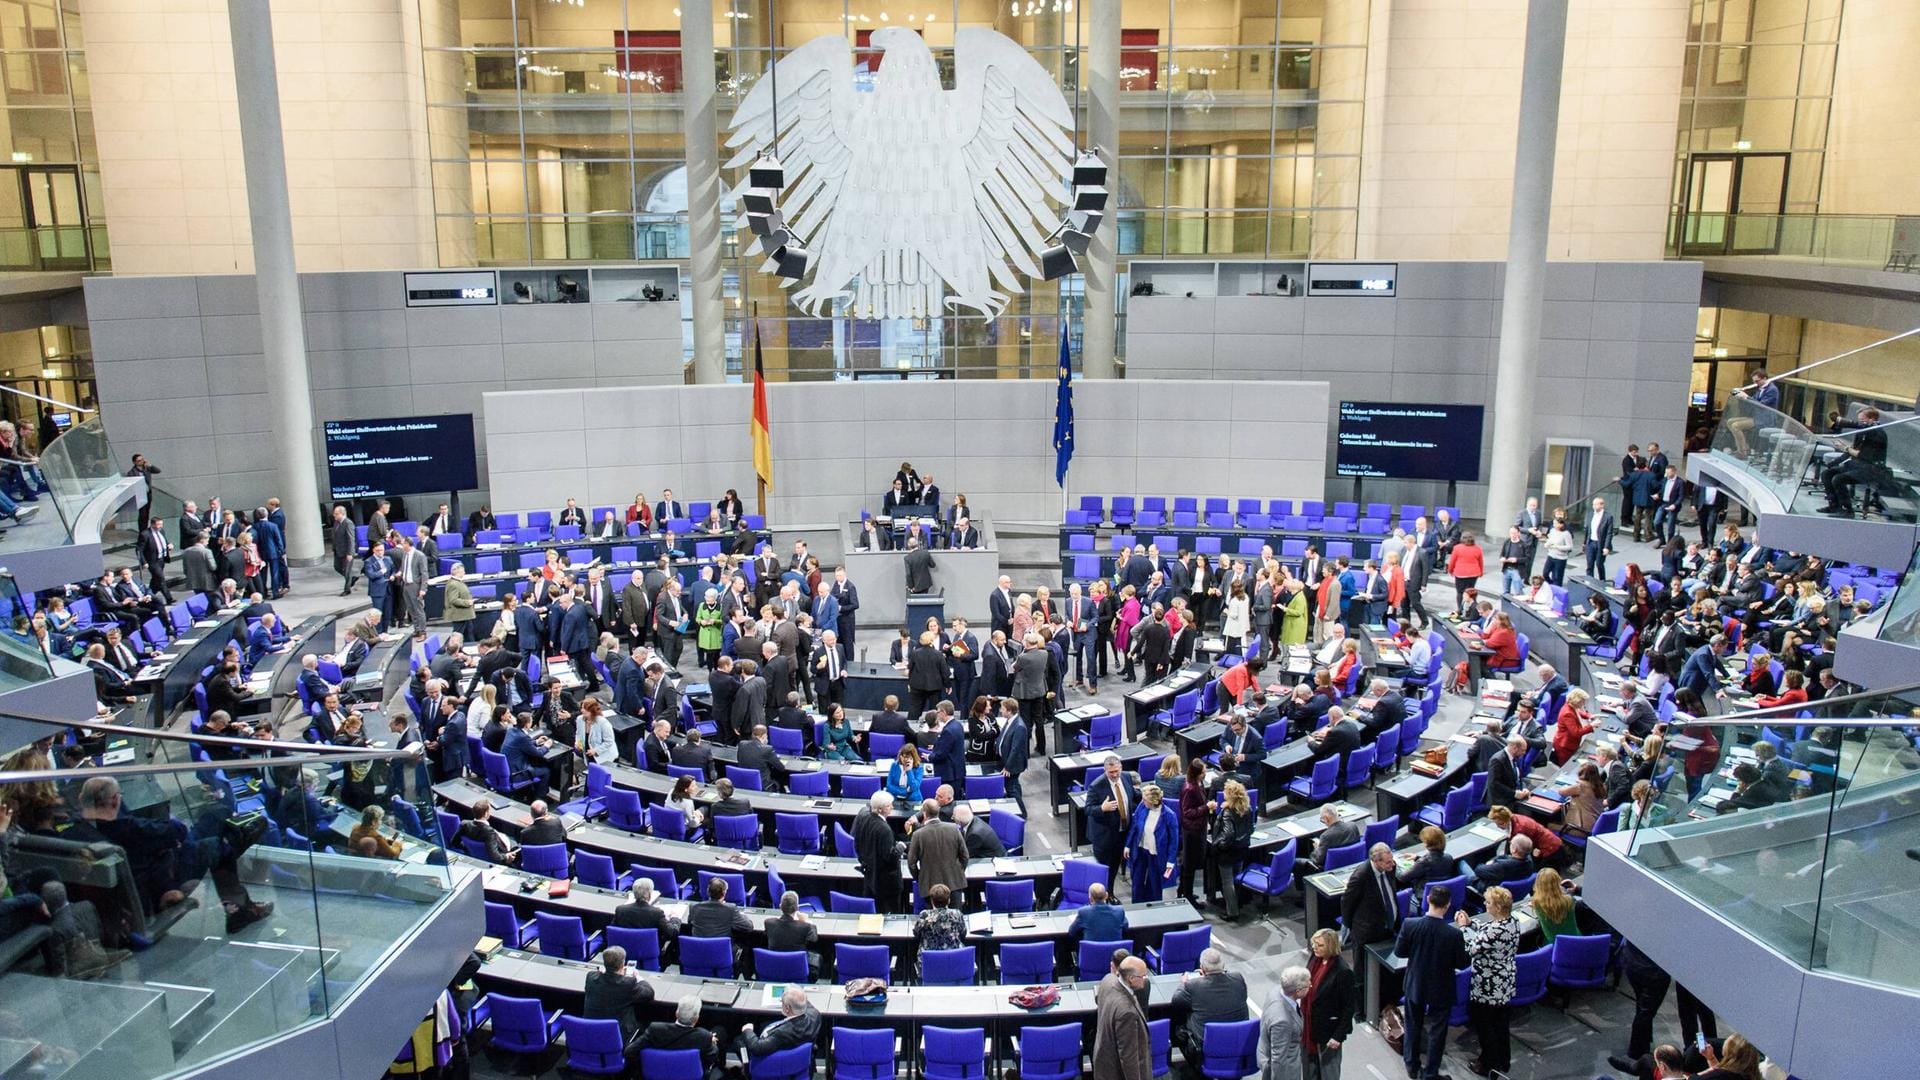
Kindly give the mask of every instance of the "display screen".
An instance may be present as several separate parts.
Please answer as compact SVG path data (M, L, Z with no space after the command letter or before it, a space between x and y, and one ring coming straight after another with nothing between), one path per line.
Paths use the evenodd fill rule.
M475 489L478 485L472 414L441 415L325 422L324 431L331 498L338 499Z
M1475 481L1479 479L1484 406L1478 405L1340 401L1338 408L1336 475L1350 477L1458 481Z

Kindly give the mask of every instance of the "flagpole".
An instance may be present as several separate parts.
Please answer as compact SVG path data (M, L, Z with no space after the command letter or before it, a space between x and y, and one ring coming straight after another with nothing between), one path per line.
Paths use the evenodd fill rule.
M756 471L756 513L763 519L766 515L766 480ZM756 354L759 346L758 337L759 330L757 318L757 301L753 301L750 307L750 315L755 333ZM755 380L764 376L756 375L748 380L751 394Z

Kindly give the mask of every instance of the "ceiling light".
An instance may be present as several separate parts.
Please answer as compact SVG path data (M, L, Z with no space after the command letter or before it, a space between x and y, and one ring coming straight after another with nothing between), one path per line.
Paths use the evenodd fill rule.
M879 18L881 22L889 22L889 14L884 11L880 13Z

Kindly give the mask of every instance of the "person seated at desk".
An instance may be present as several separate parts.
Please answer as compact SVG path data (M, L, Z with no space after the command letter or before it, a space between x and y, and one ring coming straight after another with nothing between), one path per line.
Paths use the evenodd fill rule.
M1476 868L1463 859L1458 862L1459 874L1466 877L1475 891L1483 892L1488 888L1522 880L1535 873L1536 867L1532 857L1533 843L1526 835L1515 835L1508 841L1506 854L1499 854Z
M397 825L388 824L388 833L382 835L380 829L385 819L385 812L381 806L372 803L363 809L359 823L355 825L350 834L350 842L357 852L363 844L372 843L372 856L396 861L405 849Z
M586 1019L614 1019L618 1021L624 1043L631 1043L639 1028L637 1011L651 1005L655 996L652 987L627 969L627 956L624 947L608 946L600 954L602 968L586 973L582 1017Z
M253 701L252 691L242 678L240 664L236 661L224 661L216 666L203 682L209 709L227 711L231 716L250 711Z
M1579 766L1576 782L1555 789L1564 799L1564 822L1563 831L1583 835L1590 834L1599 816L1606 808L1607 789L1599 767L1592 762L1585 762Z
M213 711L202 728L203 734L236 738L253 738L255 733L250 726L236 722L224 711ZM228 761L248 759L251 755L249 751L235 746L208 742L200 745L210 759L217 761Z
M490 820L492 809L490 800L482 800L473 807L468 818L460 826L456 835L457 839L484 845L488 858L493 862L505 864L517 861L520 853L519 846L494 828Z
M782 1018L768 1025L762 1033L753 1023L744 1025L733 1046L733 1050L751 1060L803 1045L811 1046L818 1040L822 1027L821 1015L808 1001L805 990L791 985L783 993L781 999Z
M109 707L135 703L136 697L131 680L132 672L123 671L107 659L105 647L98 642L88 646L86 665L93 671L97 699L100 704Z
M1540 869L1536 877L1531 900L1531 909L1538 922L1545 944L1550 945L1559 935L1576 935L1581 932L1577 916L1577 906L1573 893L1576 887L1573 883L1564 881L1558 870L1548 867Z
M888 491L883 494L881 509L882 516L892 517L904 506L919 506L917 498L910 498L901 480L895 479Z
M711 746L707 744L697 728L689 728L684 741L672 747L670 754L671 764L685 768L698 768L705 779L712 780L715 772Z
M1247 1020L1249 1016L1249 1000L1246 980L1240 973L1228 971L1226 957L1218 948L1209 947L1201 952L1197 971L1184 973L1172 1000L1175 1013L1185 1013L1185 1022L1174 1029L1173 1038L1193 1062L1201 1059L1207 1025L1214 1023L1233 1023Z
M82 783L77 800L80 815L52 835L82 843L101 842L119 846L124 852L144 909L151 914L185 901L185 888L204 875L212 878L226 916L225 930L229 935L272 914L273 904L253 902L238 876L237 861L252 841L220 819L213 835L197 835L183 823L171 818L158 819L126 813L119 782L112 777L94 776Z
M705 820L705 815L697 799L698 789L692 777L682 775L674 779L669 796L665 799L663 805L684 815L686 828L690 831L701 826Z
M716 876L709 880L706 900L693 904L689 911L684 934L695 937L714 937L734 939L736 934L751 934L754 929L748 916L735 905L727 901L728 883L725 878Z
M494 753L501 753L508 733L514 727L514 720L509 710L504 706L493 706L487 710L488 716L478 735L481 745L486 749ZM469 724L468 730L469 738L475 737ZM478 702L484 707L485 701Z
M969 860L1002 858L1008 854L1004 843L985 818L975 815L969 804L955 803L951 809L953 823L959 827L965 841Z
M608 540L624 537L626 533L624 523L618 520L612 510L607 510L591 534L591 539Z
M1344 773L1346 756L1361 745L1361 728L1357 722L1347 717L1339 706L1335 706L1327 711L1329 722L1327 726L1308 735L1308 742L1315 761L1338 755L1342 762L1341 769Z
M778 914L765 919L764 930L768 949L777 952L801 951L808 955L809 980L818 975L818 929L808 921L807 914L799 909L799 894L788 889L778 900Z
M754 726L750 737L741 741L736 750L738 767L755 769L760 772L764 791L782 791L787 774L776 753L767 743L768 735L766 725Z
M1484 729L1474 740L1470 752L1470 771L1475 773L1488 772L1496 757L1504 754L1507 739L1504 723L1496 720L1489 720Z
M1388 679L1377 677L1372 680L1366 695L1374 699L1367 722L1363 727L1363 740L1372 741L1389 728L1400 724L1406 719L1406 700Z
M1267 751L1262 734L1252 729L1245 714L1236 712L1231 715L1227 732L1222 740L1219 761L1220 768L1224 771L1246 771L1243 764L1260 760Z
M285 652L289 646L289 637L280 626L276 615L267 612L248 633L245 667L250 672L268 655Z
M896 799L917 802L921 796L921 785L927 773L917 746L910 738L901 747L889 769L885 785L885 791Z
M890 531L881 529L871 516L864 518L861 530L856 540L855 550L876 552L892 550L893 545Z
M507 759L510 775L530 774L547 776L547 786L564 789L554 771L565 766L564 755L550 762L547 754L554 741L549 736L533 734L533 715L524 711L516 717L514 725L508 730L500 751Z
M1399 886L1414 888L1417 902L1423 884L1442 881L1454 876L1456 872L1455 862L1446 855L1447 833L1436 826L1428 825L1421 829L1419 836L1423 850L1411 865L1397 874Z
M672 723L662 718L654 720L647 735L641 742L641 767L647 771L665 775L671 760L671 748Z
M663 952L679 933L681 925L679 920L671 917L655 903L657 892L652 879L643 877L635 881L630 889L631 901L617 906L612 917L612 925L624 928L655 930Z
M971 524L970 519L963 512L955 522L949 536L949 547L961 550L973 550L981 547L982 541L979 529Z
M1643 693L1637 680L1629 679L1622 683L1620 694L1622 701L1620 708L1621 718L1627 729L1635 738L1644 738L1651 734L1659 721L1654 703Z
M1312 686L1304 681L1294 685L1290 693L1282 702L1282 711L1288 720L1290 732L1312 732L1321 725L1322 719L1334 705L1329 697L1314 693Z
M529 823L521 828L519 838L522 846L536 846L565 843L567 834L566 826L560 817L551 813L547 803L541 799L534 799L529 806L530 818Z
M797 690L787 692L784 701L775 716L774 726L794 731L802 736L803 749L812 746L814 729L812 716L802 707L802 694Z
M1357 843L1363 838L1359 823L1342 819L1332 803L1321 806L1318 818L1324 829L1315 841L1307 862L1316 870L1324 868L1328 852L1332 849Z
M917 915L913 930L922 956L928 951L957 949L964 945L966 934L966 917L952 905L952 889L946 884L933 884L927 894L928 906Z
M1088 903L1077 910L1069 927L1069 938L1076 943L1087 941L1105 941L1120 942L1129 941L1128 932L1129 924L1126 911L1112 898L1106 885L1096 882L1088 887Z
M828 707L824 730L826 743L820 748L820 756L825 760L852 763L864 760L855 744L855 734L847 717L844 706L836 702Z
M127 566L120 569L115 586L117 595L143 617L161 616L165 607L163 600L135 577L133 567Z
M1552 760L1557 765L1564 765L1577 753L1585 737L1594 731L1593 714L1584 709L1590 697L1584 689L1575 688L1570 690L1556 723L1552 746Z
M283 827L293 829L309 839L317 842L321 840L320 832L331 822L334 813L316 793L320 780L311 772L303 770L297 784L284 790L275 806L274 820Z
M657 1021L649 1024L636 1044L629 1048L627 1056L630 1061L638 1062L640 1051L651 1049L668 1050L694 1049L699 1051L703 1080L719 1080L722 1075L720 1043L715 1033L699 1026L703 1004L697 995L687 995L676 1004L674 1022Z
M725 776L713 781L717 800L709 809L712 818L731 816L751 815L755 813L753 805L744 797L737 794L735 784Z
M1596 597L1593 601L1590 609L1583 612L1576 611L1578 629L1600 643L1611 643L1617 627L1617 620L1613 613L1611 605L1604 600Z

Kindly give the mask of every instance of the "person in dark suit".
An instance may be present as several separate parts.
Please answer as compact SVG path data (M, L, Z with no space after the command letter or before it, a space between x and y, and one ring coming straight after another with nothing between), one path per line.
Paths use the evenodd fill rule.
M996 698L1005 698L1011 695L1013 683L1013 671L1018 653L1007 643L1004 632L996 630L992 634L982 656L979 680L984 686L983 692Z
M1586 526L1584 547L1587 575L1603 579L1606 577L1606 556L1611 553L1615 528L1615 517L1607 510L1604 498L1595 497L1592 502L1592 511Z
M808 1003L805 991L798 986L789 986L781 996L782 1018L771 1023L761 1032L752 1024L745 1025L734 1045L735 1050L746 1055L750 1060L802 1045L810 1045L818 1039L822 1026L820 1013Z
M1368 694L1376 699L1363 730L1363 740L1374 739L1388 729L1403 722L1406 716L1406 702L1400 691L1386 679L1374 679Z
M685 741L671 748L669 758L671 764L685 768L696 768L707 781L714 780L715 771L712 748L704 739L697 728L688 728Z
M1463 859L1458 866L1476 892L1495 886L1528 878L1536 869L1532 857L1533 841L1525 835L1515 835L1510 840L1505 852L1476 867L1469 867Z
M931 592L934 587L932 573L935 564L931 553L917 536L908 539L908 549L903 559L907 593L911 595L921 595Z
M1151 683L1165 677L1168 673L1172 652L1172 634L1166 623L1164 610L1156 604L1152 616L1134 629L1132 647L1137 653L1144 667L1143 683Z
M637 1041L629 1046L627 1054L632 1075L639 1075L636 1068L640 1051L651 1049L670 1050L693 1049L699 1051L703 1080L718 1080L722 1076L720 1044L714 1033L699 1026L703 1004L697 995L687 995L677 1003L674 1022L657 1021L649 1024Z
M1042 755L1046 754L1045 731L1050 712L1047 702L1050 694L1052 664L1050 650L1043 646L1039 633L1029 633L1024 649L1014 659L1010 692L1016 701L1035 741L1035 750Z
M1232 1023L1246 1020L1249 1016L1247 984L1243 975L1226 970L1226 958L1219 950L1211 947L1201 951L1198 971L1183 974L1180 986L1172 997L1175 1013L1186 1012L1186 1022L1173 1031L1173 1040L1182 1047L1190 1061L1201 1060L1206 1025L1213 1023Z
M656 645L668 664L677 668L683 649L689 620L681 594L681 587L677 578L670 578L664 584L656 599L653 610L653 632Z
M1437 886L1430 891L1425 915L1407 920L1399 931L1394 954L1408 961L1404 978L1407 1023L1402 1052L1410 1078L1417 1075L1424 1080L1437 1080L1442 1062L1450 1012L1456 1000L1456 971L1471 964L1461 930L1446 918L1453 899L1449 887Z
M728 938L737 941L736 934L751 934L753 928L749 917L735 905L727 901L728 884L725 878L716 876L708 880L707 899L693 905L689 910L684 932L687 936Z
M641 744L641 765L647 771L665 775L671 760L670 739L673 725L664 719L656 719Z
M1391 847L1384 843L1376 843L1370 848L1368 861L1354 868L1347 880L1341 899L1341 915L1348 932L1350 942L1357 948L1372 943L1394 939L1401 922L1401 914L1397 898L1396 865Z
M1314 759L1318 760L1338 755L1341 760L1341 772L1345 770L1346 755L1361 745L1362 740L1360 724L1345 715L1340 706L1332 706L1326 711L1330 723L1308 735Z
M1447 834L1436 826L1429 825L1420 830L1419 836L1424 849L1420 856L1398 876L1398 885L1414 889L1416 896L1420 895L1424 886L1456 875L1455 861L1446 856Z
M1528 742L1518 734L1507 737L1503 752L1494 755L1487 764L1487 795L1489 807L1503 806L1512 811L1525 794L1524 779L1519 772L1519 762L1527 754Z
M1130 940L1128 933L1129 922L1125 909L1114 900L1106 886L1096 882L1088 887L1088 903L1077 910L1069 926L1069 938L1076 943L1087 942L1124 942Z
M1265 756L1266 750L1262 734L1250 727L1247 717L1236 712L1230 719L1228 732L1223 737L1221 745L1220 767L1223 772L1247 772L1249 767L1245 763L1258 761Z
M982 542L979 529L972 525L969 518L963 516L958 518L950 535L949 546L955 549L968 550L980 548Z
M661 501L657 503L654 509L654 519L657 529L664 531L669 520L678 519L686 517L684 504L674 499L672 489L663 489Z
M852 831L857 862L863 875L868 893L875 900L879 913L890 914L899 911L903 882L901 859L890 818L893 808L892 798L884 789L870 795L868 807L857 814Z
M584 602L577 601L570 593L562 593L557 602L561 614L557 644L560 651L567 655L576 673L584 681L588 694L597 691L600 681L591 660L596 635L592 615Z
M529 823L521 828L519 838L523 846L532 846L564 843L566 839L566 828L561 819L550 812L545 800L536 799L529 805L530 817Z
M944 656L937 647L937 636L931 631L923 632L907 657L907 681L910 694L908 720L918 719L939 700L946 691L949 666Z
M789 889L778 900L779 914L765 919L764 930L768 949L777 952L803 952L808 954L809 979L818 974L818 930L807 919L805 913L800 911L798 894Z
M821 628L825 630L832 630L835 634L843 663L852 660L854 656L853 648L857 625L856 615L860 605L857 587L849 580L845 566L837 566L834 571L831 593L838 605L837 626Z
M1118 883L1125 854L1125 841L1131 824L1133 811L1139 800L1139 786L1134 777L1123 772L1121 759L1109 753L1103 764L1103 773L1088 787L1086 804L1087 834L1096 860L1109 868L1109 880Z
M627 970L625 949L618 946L609 946L601 952L602 969L589 971L586 975L582 1016L588 1019L617 1019L624 1041L630 1041L639 1029L636 1010L651 1005L655 995L652 987Z
M767 742L767 729L763 723L753 728L750 737L741 741L736 750L738 765L742 768L752 768L760 772L764 789L768 791L779 791L787 773L779 761L777 755Z
M1014 604L1010 577L1004 575L999 578L995 589L989 594L990 622L990 632L1005 634L1011 633L1011 620Z
M966 766L966 741L963 722L943 704L937 714L940 718L940 724L929 755L934 773L939 776L943 784L951 786L956 798L963 798L965 794Z
M680 922L669 916L654 902L658 891L650 878L642 878L634 882L631 889L632 901L616 906L611 925L627 928L655 930L662 949L678 935Z
M1020 780L1029 762L1028 732L1026 722L1020 713L1016 701L1001 700L1001 729L998 746L1001 769L1008 795L1014 799L1023 819L1027 814Z

